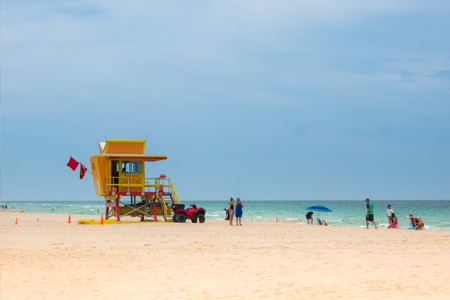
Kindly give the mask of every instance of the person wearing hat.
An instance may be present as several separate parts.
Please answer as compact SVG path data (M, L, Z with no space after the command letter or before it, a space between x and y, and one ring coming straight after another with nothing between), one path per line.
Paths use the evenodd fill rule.
M367 230L369 227L369 221L373 223L375 227L376 230L377 228L377 226L374 220L373 209L373 205L370 201L368 197L365 201L366 201L366 224Z

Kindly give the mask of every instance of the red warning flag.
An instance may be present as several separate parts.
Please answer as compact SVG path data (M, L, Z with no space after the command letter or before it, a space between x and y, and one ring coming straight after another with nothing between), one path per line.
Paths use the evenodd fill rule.
M80 179L83 179L84 175L85 176L87 169L85 166L80 163Z
M75 171L78 166L79 162L77 161L72 157L71 157L67 165L69 167L74 171Z

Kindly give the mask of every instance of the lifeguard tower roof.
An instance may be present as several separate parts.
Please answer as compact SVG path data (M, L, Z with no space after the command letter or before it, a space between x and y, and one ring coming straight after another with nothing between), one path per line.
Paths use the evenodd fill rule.
M146 161L153 161L166 160L168 156L159 156L145 155L145 140L108 140L105 142L100 142L99 145L100 155L104 155L108 159L138 159Z

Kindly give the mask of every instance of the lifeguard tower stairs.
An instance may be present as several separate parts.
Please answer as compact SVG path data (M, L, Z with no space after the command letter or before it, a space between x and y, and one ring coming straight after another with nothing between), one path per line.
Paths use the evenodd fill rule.
M90 156L90 160L95 190L97 196L103 196L106 201L105 208L105 220L114 217L119 221L124 216L140 217L142 221L153 221L158 222L158 215L165 221L171 220L172 212L172 204L181 204L174 186L172 180L164 175L157 177L145 177L145 162L154 162L167 159L167 156L155 156L145 155L145 145L146 141L140 140L108 140L105 142L100 142L99 147L100 155ZM130 199L127 204L124 199Z

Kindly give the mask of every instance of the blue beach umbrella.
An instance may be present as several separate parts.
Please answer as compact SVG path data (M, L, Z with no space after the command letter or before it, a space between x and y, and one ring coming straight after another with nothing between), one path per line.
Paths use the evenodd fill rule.
M333 211L323 206L317 205L318 206L313 206L305 209L311 211L326 212L331 212Z
M313 206L305 209L309 211L328 212L332 212L333 211L323 206L317 205L318 206ZM318 215L320 216L320 212Z

